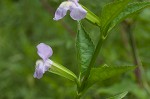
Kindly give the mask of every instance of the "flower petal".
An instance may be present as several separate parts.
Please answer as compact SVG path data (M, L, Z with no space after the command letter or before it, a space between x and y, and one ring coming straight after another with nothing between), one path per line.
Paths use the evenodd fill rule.
M37 50L37 52L40 57L45 61L51 56L52 56L53 52L51 47L43 43L40 43L37 47L38 52Z
M45 73L45 69L44 64L42 60L38 61L37 60L36 67L33 77L34 75L34 78L38 78L38 79L42 78L44 73Z
M87 11L84 9L79 5L77 6L72 6L71 10L70 8L71 13L70 11L70 16L75 20L80 20L86 17Z
M70 1L65 1L64 3L63 1L57 9L55 13L55 17L52 19L57 20L62 19L66 14L69 9L71 5L71 3L74 3Z
M51 66L53 62L49 59L45 61L44 66L45 66L44 71L48 71L48 70Z
M79 0L67 0L70 1L75 2L79 2Z

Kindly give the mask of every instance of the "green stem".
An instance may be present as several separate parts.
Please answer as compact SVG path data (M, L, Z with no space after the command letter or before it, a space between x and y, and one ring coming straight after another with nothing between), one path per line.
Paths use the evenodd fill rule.
M77 91L77 94L76 99L80 99L81 97L81 93L80 95Z
M135 70L135 75L139 85L140 85L140 86L145 88L148 94L150 94L150 88L145 77L145 74L144 69L142 65L141 61L138 54L135 41L132 31L131 26L131 24L126 21L125 26L125 31L126 29L129 37L129 40L131 48L134 61L134 64L138 66L137 67Z
M77 90L76 95L76 99L80 99L81 95L80 90L79 92L81 84L80 81L81 83L80 79L80 75L77 82Z
M53 61L52 62L52 66L49 71L52 73L53 73L66 78L72 81L77 82L77 76L70 70L66 68L66 67L59 64Z
M100 38L97 45L91 60L88 68L84 77L82 81L81 86L79 90L79 93L83 91L86 85L88 77L89 77L91 69L94 65L99 53L101 48L103 44L104 39L103 34L102 32L100 35Z
M128 30L127 34L128 32L129 41L131 48L132 53L134 61L134 64L138 66L135 70L135 74L139 85L142 86L142 80L141 76L142 78L141 70L142 69L140 69L142 65L139 59L136 48L135 39L134 41L133 33L131 31L131 26L129 23L127 26L127 32Z

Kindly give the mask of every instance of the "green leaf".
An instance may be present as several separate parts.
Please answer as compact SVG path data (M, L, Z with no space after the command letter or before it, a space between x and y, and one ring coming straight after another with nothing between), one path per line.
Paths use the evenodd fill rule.
M135 68L137 66L110 66L112 67L106 66L101 66L103 67L96 68L92 68L90 74L88 81L87 87L89 87L95 83L99 81L102 81L107 79L111 77L117 75L121 75L119 74L129 71L127 70L131 70Z
M80 22L78 22L78 32L76 40L76 44L78 56L78 59L80 67L81 73L85 72L86 71L88 67L94 51L94 45L89 36L85 30Z
M86 19L90 22L95 25L100 26L100 20L98 16L97 16L87 8L85 6L81 5L87 12Z
M110 28L109 31L113 29L112 28L126 18L135 13L136 13L141 10L145 8L146 7L150 6L150 2L135 2L137 3L132 3L127 6L114 20L112 23Z
M120 1L115 1L104 6L103 10L102 8L101 19L102 33L106 33L103 35L106 36L106 34L109 28L110 24L122 11L127 5L128 4L130 0L118 0Z
M116 95L112 97L106 98L109 99L121 99L125 97L128 93L127 91Z
M53 61L52 65L49 71L53 73L66 78L75 82L77 81L77 78L75 74L71 71L65 67Z

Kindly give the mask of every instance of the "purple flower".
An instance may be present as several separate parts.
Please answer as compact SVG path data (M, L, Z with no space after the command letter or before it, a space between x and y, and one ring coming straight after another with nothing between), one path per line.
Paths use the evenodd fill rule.
M43 43L40 43L37 47L38 52L37 50L38 55L42 58L42 60L38 60L36 63L36 68L33 76L35 77L33 78L38 78L38 79L42 78L43 74L47 71L49 71L47 70L51 67L52 63L52 61L48 58L52 56L53 52L51 47Z
M87 13L87 11L86 10L81 7L83 6L80 6L78 2L80 0L70 0L62 2L58 8L57 9L55 13L55 17L52 19L57 20L62 19L66 14L69 9L70 11L70 15L72 18L72 19L76 20L80 20L84 18L85 18L85 17Z

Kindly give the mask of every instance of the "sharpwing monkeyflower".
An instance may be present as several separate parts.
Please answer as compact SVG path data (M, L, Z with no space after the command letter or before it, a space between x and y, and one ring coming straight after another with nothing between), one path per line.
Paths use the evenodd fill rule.
M57 9L55 13L55 17L52 19L57 20L62 19L66 14L69 9L70 11L70 15L72 19L76 20L80 20L86 17L87 11L84 9L82 7L78 2L80 0L70 0L62 2L58 8Z
M38 55L42 58L42 60L38 60L36 63L36 68L33 76L35 77L33 78L38 78L38 79L42 78L44 73L47 71L48 71L48 70L51 66L53 62L48 58L51 57L53 53L52 48L49 46L43 43L39 43L41 44L37 45L37 51Z

